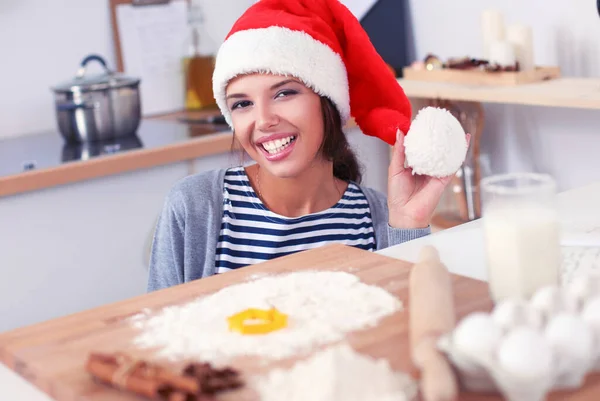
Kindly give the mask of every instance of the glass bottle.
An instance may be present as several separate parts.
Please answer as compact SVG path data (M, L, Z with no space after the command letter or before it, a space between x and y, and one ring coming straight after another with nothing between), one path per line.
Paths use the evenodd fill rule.
M186 48L183 60L183 65L185 92L185 108L188 110L201 110L216 107L216 103L214 99L212 87L212 76L214 69L215 60L213 43L205 29L203 13L197 1L191 1L188 10L188 34L185 46Z

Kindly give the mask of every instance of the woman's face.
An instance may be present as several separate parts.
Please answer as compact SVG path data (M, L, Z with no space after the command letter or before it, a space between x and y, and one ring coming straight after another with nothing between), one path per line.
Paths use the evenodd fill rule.
M227 105L230 111L235 135L247 153L258 163L272 174L282 178L297 176L322 157L318 154L323 139L324 131L320 97L310 89L294 78L265 74L252 74L238 77L230 82L226 91Z

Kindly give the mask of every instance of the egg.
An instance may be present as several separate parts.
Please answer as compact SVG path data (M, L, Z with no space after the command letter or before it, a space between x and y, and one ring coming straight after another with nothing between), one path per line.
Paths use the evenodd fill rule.
M492 313L492 320L505 332L506 332L513 328L521 326L527 326L535 328L539 328L541 325L541 318L538 312L529 306L524 299L506 299L499 302L494 309Z
M600 335L600 295L599 295L592 298L584 307L581 315L584 321L596 332Z
M580 312L583 308L586 302L592 298L600 294L600 275L596 273L592 274L585 274L576 276L567 287L566 291L569 303L569 309L572 311Z
M541 288L535 292L530 301L530 306L540 314L544 325L548 322L552 316L566 309L567 307L566 299L564 293L556 286L547 286Z
M588 288L589 288L588 299L596 296L600 296L600 273L596 271L592 274L588 275L590 284Z
M574 314L570 314L565 312L561 312L550 319L545 329L544 335L549 345L553 350L557 358L559 372L564 373L581 370L587 370L593 361L594 342L593 333L591 329L582 318Z
M507 373L522 380L538 380L546 378L551 374L552 352L543 335L538 331L529 327L519 327L510 331L502 341L499 346L497 356L499 366Z
M460 321L453 334L453 345L465 356L477 361L481 361L492 357L493 353L501 339L502 333L500 328L494 322L489 314L481 312L476 312L467 316Z
M590 300L583 309L581 313L581 317L588 326L592 331L594 335L594 345L595 349L594 356L597 362L600 362L600 294Z

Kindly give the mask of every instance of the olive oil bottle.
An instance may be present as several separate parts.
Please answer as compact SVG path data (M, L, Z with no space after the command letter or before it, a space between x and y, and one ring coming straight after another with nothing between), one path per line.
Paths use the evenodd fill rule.
M215 60L213 43L210 37L205 30L204 16L200 7L197 1L191 1L188 10L188 36L186 42L186 50L183 59L183 71L185 90L185 108L188 110L202 110L216 107L216 103L214 99L212 87L212 76L214 69Z

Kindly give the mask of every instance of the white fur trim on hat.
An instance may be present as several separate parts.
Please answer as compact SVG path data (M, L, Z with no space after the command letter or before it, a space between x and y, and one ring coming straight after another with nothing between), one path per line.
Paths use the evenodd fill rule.
M342 58L328 46L302 31L294 31L287 28L274 26L266 28L245 30L234 33L222 44L217 56L213 78L213 92L218 105L228 124L232 126L231 117L226 102L226 88L230 80L239 75L251 73L269 73L296 77L317 94L328 97L336 106L344 123L350 118L350 102L347 72Z

